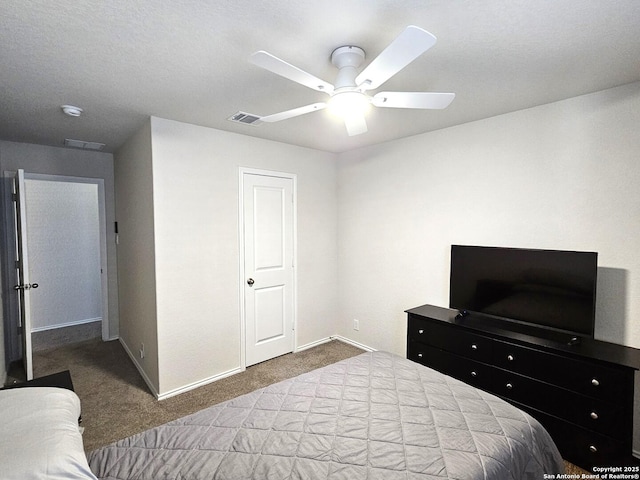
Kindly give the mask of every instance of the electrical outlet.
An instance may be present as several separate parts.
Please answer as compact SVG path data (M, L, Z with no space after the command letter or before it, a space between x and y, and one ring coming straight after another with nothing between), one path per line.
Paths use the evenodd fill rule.
M359 331L359 320L355 319L353 321L353 326L354 330Z
M144 345L142 342L140 345L139 355L140 353L140 359L144 359L145 355Z

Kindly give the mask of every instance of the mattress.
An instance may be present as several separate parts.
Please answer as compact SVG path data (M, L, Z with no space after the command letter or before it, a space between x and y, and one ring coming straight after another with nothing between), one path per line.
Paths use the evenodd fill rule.
M386 352L368 352L250 393L95 450L88 455L89 465L98 478L106 480L145 479L319 479L344 480L539 479L544 475L564 472L563 461L550 436L535 419L501 399L419 364Z

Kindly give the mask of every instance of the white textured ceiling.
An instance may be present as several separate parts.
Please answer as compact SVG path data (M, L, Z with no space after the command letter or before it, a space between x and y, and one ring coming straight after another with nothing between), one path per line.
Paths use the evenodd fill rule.
M267 0L40 0L20 1L0 1L0 139L60 146L65 138L107 143L107 151L115 151L150 115L328 151L339 152L543 104L640 80L640 1L636 0ZM233 124L226 119L238 110L265 115L324 100L325 96L252 65L247 60L252 52L263 49L333 84L336 71L328 59L333 49L346 43L364 48L368 63L408 25L418 25L436 35L439 43L383 85L384 90L456 92L457 97L448 109L429 111L373 109L368 116L369 133L352 137L325 110L274 124L251 126ZM86 110L81 118L66 117L59 108L64 104L76 105Z

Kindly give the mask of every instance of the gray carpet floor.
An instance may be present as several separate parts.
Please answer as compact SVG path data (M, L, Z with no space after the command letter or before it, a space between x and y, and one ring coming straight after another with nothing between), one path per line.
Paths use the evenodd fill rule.
M332 341L304 351L286 355L249 367L246 371L164 400L158 401L149 391L132 362L118 341L106 342L91 340L50 350L34 353L34 377L39 377L65 370L70 371L75 390L81 401L83 425L85 429L83 436L85 450L89 451L210 406L280 381L362 353L360 349L339 341Z

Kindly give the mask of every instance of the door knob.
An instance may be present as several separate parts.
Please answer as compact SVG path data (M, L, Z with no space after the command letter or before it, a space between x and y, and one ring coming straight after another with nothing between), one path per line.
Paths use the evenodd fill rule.
M36 289L39 285L36 283L32 283L34 284L15 285L14 288L14 290L29 290L32 288Z
M250 278L247 280L247 284L250 286L253 286L254 282L255 283L254 279Z

